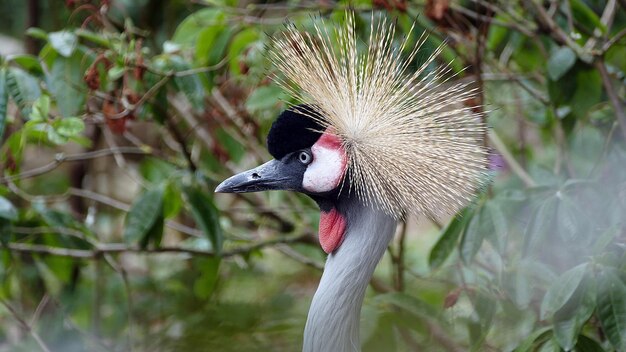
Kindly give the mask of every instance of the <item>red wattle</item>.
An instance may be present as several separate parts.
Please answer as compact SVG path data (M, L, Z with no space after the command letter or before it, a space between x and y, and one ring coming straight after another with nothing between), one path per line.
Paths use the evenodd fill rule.
M339 213L336 208L332 208L329 212L321 212L319 228L319 239L322 249L328 254L329 254L336 250L342 242L346 226L346 221L342 214Z

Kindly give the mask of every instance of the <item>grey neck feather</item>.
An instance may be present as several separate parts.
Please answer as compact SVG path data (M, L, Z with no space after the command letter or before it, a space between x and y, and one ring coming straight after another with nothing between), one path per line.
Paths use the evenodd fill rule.
M312 301L304 333L303 352L327 352L360 351L359 324L361 307L368 284L395 231L397 221L382 212L365 206L353 200L347 200L348 204L339 204L339 210L346 215L347 226L343 242L338 249L328 257L320 283Z

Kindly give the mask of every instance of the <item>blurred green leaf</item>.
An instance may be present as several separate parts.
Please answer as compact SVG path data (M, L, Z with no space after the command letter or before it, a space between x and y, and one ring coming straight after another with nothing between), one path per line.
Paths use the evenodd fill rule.
M181 22L176 29L175 33L172 37L172 41L177 43L191 46L195 44L197 39L202 31L208 27L221 24L223 16L221 9L211 8L206 8L195 12L190 15Z
M577 340L583 326L591 316L595 309L595 287L589 284L590 278L587 280L583 280L574 293L559 310L554 313L553 325L554 337L562 348L567 351L572 350L577 343Z
M82 54L77 50L74 54L68 57L59 57L53 62L47 77L47 83L52 94L55 100L60 113L63 117L76 116L80 113L84 105L86 94L86 90L83 77L90 61L86 56Z
M26 117L30 115L32 105L42 93L37 79L21 69L14 67L9 67L6 76L6 83L7 89L12 98L21 110L22 116Z
M571 7L572 13L577 22L584 24L587 28L591 30L596 28L600 30L603 34L607 32L606 26L600 19L596 14L584 1L580 0L568 0Z
M34 102L30 116L29 116L32 121L44 122L48 120L50 109L50 98L46 94L42 95Z
M585 68L577 69L576 71L575 80L576 84L574 93L570 99L569 103L572 109L572 113L579 118L585 118L592 107L601 101L603 93L603 86L600 74L596 70L582 66Z
M560 347L557 341L553 338L550 339L544 342L536 351L539 352L562 352Z
M241 73L240 65L242 61L241 55L245 52L245 50L248 46L254 42L259 39L259 34L257 30L250 28L243 30L235 35L232 40L229 47L228 51L228 55L230 66L230 72L235 75L240 75Z
M213 65L216 63L209 63L209 58L212 53L216 51L224 52L225 46L221 48L215 47L218 38L225 28L225 15L222 13L217 13L213 21L213 24L201 30L198 36L195 47L195 60L201 65Z
M164 160L158 158L152 157L147 157L140 162L139 169L142 177L146 180L154 184L158 184L167 181L177 170L176 166Z
M466 208L454 217L442 233L439 239L431 250L429 257L429 265L431 269L436 269L442 265L454 249L463 230L466 224L472 218L472 213Z
M626 287L619 274L615 269L607 267L603 267L598 276L597 306L598 316L604 332L609 340L616 350L626 350Z
M540 313L541 320L545 319L563 306L567 302L577 289L585 275L587 268L587 263L576 266L559 276L555 282L550 287L545 295L541 304Z
M124 74L126 70L126 67L117 65L112 66L107 72L107 80L111 82L116 81L121 78Z
M223 235L219 220L219 216L218 211L214 204L212 199L199 187L185 186L183 190L191 210L193 218L205 234L211 243L215 252L220 254L223 241Z
M225 148L231 160L238 162L246 155L246 150L245 146L241 144L238 140L234 138L228 133L224 129L220 129L216 131L216 136L221 146Z
M548 60L547 65L547 69L548 75L554 82L560 78L569 71L576 61L577 57L574 51L568 47L564 46L553 52Z
M193 287L194 294L201 299L208 299L214 291L219 277L219 270L221 258L217 257L211 258L203 258L197 261L197 266L201 274L195 281Z
M200 79L198 74L191 74L187 75L174 77L174 82L177 89L185 95L193 107L197 111L204 111L204 106L205 90L201 80ZM185 60L177 56L171 58L170 62L176 71L184 71L193 68Z
M524 251L525 255L527 255L536 249L536 247L540 245L547 234L553 232L554 228L554 221L556 217L556 212L558 205L558 199L554 196L550 196L541 203L532 214L530 221L526 227Z
M254 90L248 97L245 104L247 110L252 113L272 108L286 98L286 95L280 87L273 85L259 87Z
M48 34L48 40L51 46L62 56L68 58L73 54L78 42L77 36L73 33L65 30L64 31L54 32Z
M53 126L58 134L63 136L70 137L76 136L83 132L85 125L82 119L75 117L66 117L61 119L54 121Z
M6 124L8 101L8 90L6 78L6 69L0 67L0 141L2 141Z
M31 37L38 39L44 40L48 40L48 33L42 29L35 27L31 27L26 30L25 34Z
M578 337L578 341L576 345L576 351L585 352L605 352L605 350L599 343L592 339L584 335L581 335Z
M162 223L163 211L163 187L155 187L139 196L132 206L126 217L124 232L124 240L128 243L139 243L146 244L145 239L159 219Z
M82 38L92 42L104 48L109 48L111 45L110 41L105 35L81 28L80 29L76 29L74 33L80 38Z
M488 214L483 205L474 215L473 215L468 224L464 229L460 244L460 252L461 258L465 264L469 264L479 250L486 235L485 231L489 231L493 230L493 226L490 227L480 226L487 222L492 225L491 219L487 219Z
M41 64L36 56L25 54L10 56L7 60L11 62L19 65L26 70L30 72L38 75L43 74L43 70Z
M0 196L0 218L1 218L13 221L17 220L18 216L18 214L17 210L13 204L7 199L4 197Z
M541 344L545 341L550 337L550 327L542 327L534 331L527 337L522 342L514 351L517 352L526 352L535 351L537 345Z
M176 185L172 182L168 182L166 187L164 191L163 206L163 214L165 219L172 218L177 216L182 206L181 192Z

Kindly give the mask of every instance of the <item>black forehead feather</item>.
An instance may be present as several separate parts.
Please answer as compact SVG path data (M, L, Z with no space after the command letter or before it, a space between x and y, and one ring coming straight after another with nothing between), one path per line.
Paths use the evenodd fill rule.
M298 105L282 112L272 125L267 138L267 146L270 153L274 158L279 160L289 153L311 147L319 138L323 129L322 125L309 116L319 116L312 108L306 105Z

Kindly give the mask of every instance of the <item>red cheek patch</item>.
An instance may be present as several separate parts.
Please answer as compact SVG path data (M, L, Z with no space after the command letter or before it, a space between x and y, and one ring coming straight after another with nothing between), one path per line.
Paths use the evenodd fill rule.
M337 249L343 240L346 226L346 221L343 215L339 213L336 208L332 208L329 212L322 211L321 214L319 228L319 240L322 248L328 255Z

